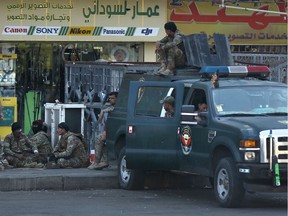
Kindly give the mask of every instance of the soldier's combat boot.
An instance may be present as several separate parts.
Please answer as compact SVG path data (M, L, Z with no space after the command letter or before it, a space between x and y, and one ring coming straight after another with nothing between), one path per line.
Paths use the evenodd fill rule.
M160 72L160 75L167 76L174 75L175 65L174 59L170 58L168 58L167 65L166 69L164 71Z
M98 166L96 165L99 164L93 161L87 168L91 170L92 170L96 169L94 168Z
M155 75L159 75L164 71L166 70L166 62L161 62L161 65L158 71L153 73Z
M108 167L109 166L108 162L101 162L95 166L94 169L97 170L101 170Z
M5 169L12 169L13 167L13 166L8 164L10 163L5 159L0 162L1 164L2 162L2 166L3 165Z

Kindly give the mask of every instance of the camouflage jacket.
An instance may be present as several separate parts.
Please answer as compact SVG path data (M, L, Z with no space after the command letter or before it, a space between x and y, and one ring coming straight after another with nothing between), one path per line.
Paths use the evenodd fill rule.
M84 161L87 159L87 154L85 149L84 144L80 138L74 133L70 132L65 133L67 134L62 135L60 139L55 147L53 152L54 152L56 158L78 158Z
M3 158L3 153L4 155L3 150L3 145L1 139L0 140L0 162Z
M103 133L106 129L106 123L108 116L109 112L113 111L114 110L114 106L109 106L104 109L102 111L102 116L101 114L101 113L100 113L98 121L98 134Z
M31 142L31 140L25 135L21 135L18 139L14 137L12 133L5 137L3 144L3 149L4 155L9 155L13 156L16 154L20 154L26 152L34 153L33 152L33 151L38 150L37 146Z
M52 147L47 134L43 131L39 131L39 132L33 135L30 139L33 144L37 146L39 153L39 154L43 154L47 155L52 153Z
M171 37L166 36L158 42L160 42L162 44L161 49L166 50L171 48L175 46L176 46L183 51L185 51L185 49L183 43L183 39L184 35L180 30L176 30L176 31L173 38Z

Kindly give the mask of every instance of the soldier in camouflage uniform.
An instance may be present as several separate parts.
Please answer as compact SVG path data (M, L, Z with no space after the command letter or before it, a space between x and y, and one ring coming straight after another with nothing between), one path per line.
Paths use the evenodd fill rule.
M21 127L19 123L15 122L14 124L13 122L11 129L12 129L12 133L6 136L4 140L3 145L4 158L8 161L10 165L17 168L20 167L29 167L31 168L36 166L39 155L38 150L36 145L34 145L28 137L22 133L22 131Z
M83 141L82 142L82 137L77 134L73 133L69 131L69 127L66 123L62 122L62 123L58 124L57 132L61 137L54 149L53 153L54 155L54 159L48 163L47 162L46 168L77 168L86 167L88 163L88 156L85 149L85 145Z
M173 96L167 96L162 100L159 102L163 104L163 108L164 108L166 112L165 113L165 117L171 118L174 117L174 110L175 100Z
M114 110L114 108L118 94L118 92L110 92L108 98L110 104L111 105L106 108L102 110L101 111L99 115L98 122L100 123L98 126L99 130L99 134L96 138L95 149L95 156L94 160L88 167L88 169L102 170L102 169L107 167L109 166L108 159L108 154L106 144L106 123L108 115L108 113Z
M178 31L177 27L174 22L167 22L164 26L165 31L166 35L165 37L156 43L156 51L158 58L158 60L161 64L160 69L154 74L159 75L163 75L165 76L170 75L174 75L175 69L175 67L184 67L186 64L186 59L185 50L183 42L183 38L184 34L179 30Z
M52 153L52 148L51 143L48 136L47 131L47 127L42 120L35 120L32 124L32 130L34 134L30 139L33 144L37 146L39 153L39 162L43 164L45 164L48 162L48 158Z
M3 144L0 138L0 171L4 170L5 169L13 168L13 166L9 165L8 161L5 159L4 158L3 148Z
M4 170L4 165L2 164L3 156L3 147L1 139L1 136L0 138L0 171L3 170ZM3 118L2 105L0 100L0 120L4 119Z
M2 161L3 161L3 147L1 139L0 140L0 171L1 171L5 169L4 165Z

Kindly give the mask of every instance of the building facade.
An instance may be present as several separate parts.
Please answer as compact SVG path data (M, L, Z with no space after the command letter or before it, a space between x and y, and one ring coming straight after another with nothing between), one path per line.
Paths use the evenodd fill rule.
M30 119L42 117L38 110L44 103L53 102L57 99L63 102L64 76L65 62L87 61L130 62L156 62L155 47L155 42L165 36L163 26L168 21L173 21L185 34L206 33L211 44L213 44L213 33L225 33L230 41L232 52L236 53L286 55L287 51L287 2L283 0L272 1L266 0L221 1L191 0L116 0L41 0L1 0L0 17L2 21L0 25L0 97L10 97L17 96L19 115L24 118L21 113L28 112L30 107L34 107L28 116L34 115Z

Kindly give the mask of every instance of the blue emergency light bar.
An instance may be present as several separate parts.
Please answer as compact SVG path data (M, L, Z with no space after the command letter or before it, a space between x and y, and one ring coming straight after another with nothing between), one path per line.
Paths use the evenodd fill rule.
M202 75L207 76L205 75L212 76L210 75L218 74L219 77L228 77L237 75L238 76L243 76L243 77L247 76L248 70L246 66L204 66L206 67L202 67L200 71L200 75Z
M267 66L204 66L206 67L202 67L199 73L202 76L208 78L212 76L213 75L218 75L218 77L250 77L267 78L271 72Z

